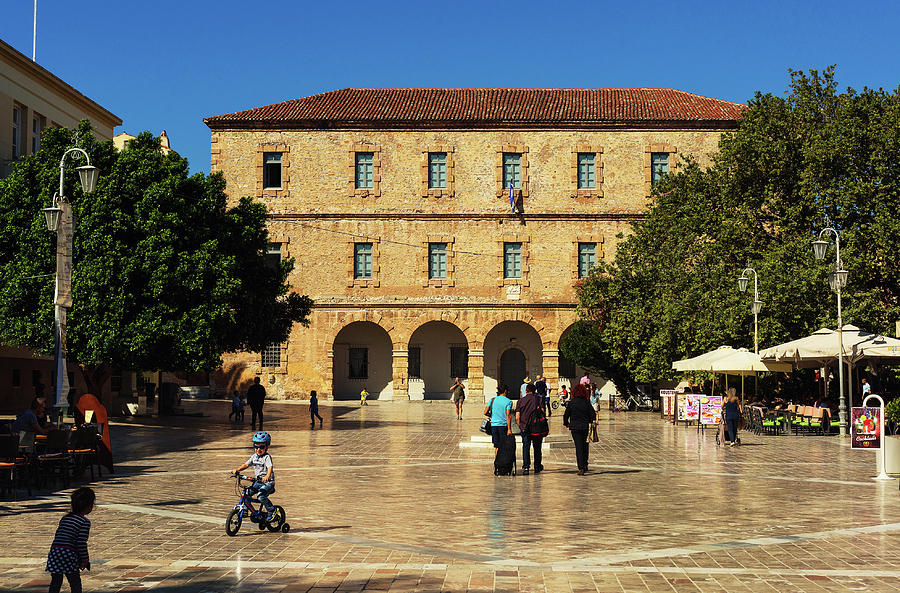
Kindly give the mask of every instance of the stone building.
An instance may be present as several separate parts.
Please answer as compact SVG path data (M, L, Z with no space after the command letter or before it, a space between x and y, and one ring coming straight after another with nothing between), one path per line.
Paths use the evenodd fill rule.
M364 386L377 399L445 398L455 375L465 378L469 395L493 394L498 382L517 389L523 378L545 375L552 388L579 377L581 371L560 356L558 342L576 318L573 285L597 260L612 258L618 237L645 211L653 182L676 166L679 155L689 154L706 163L724 131L736 129L743 105L670 89L344 89L205 119L211 131L211 167L224 173L230 200L251 194L269 206L270 256L296 260L291 285L316 301L309 328L296 327L286 344L274 344L265 352L230 355L216 381L218 389L242 386L255 374L262 374L272 395L305 398L311 388L336 399L356 398Z

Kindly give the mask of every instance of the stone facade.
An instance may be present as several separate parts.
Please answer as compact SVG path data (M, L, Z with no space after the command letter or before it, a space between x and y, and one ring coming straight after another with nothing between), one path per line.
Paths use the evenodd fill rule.
M565 125L457 126L441 126L440 120L418 125L385 121L356 127L324 122L301 128L276 123L237 125L208 119L212 132L212 169L224 173L230 200L251 194L269 206L271 240L280 244L282 257L294 257L295 267L289 281L297 291L315 299L310 328L296 327L274 366L263 366L259 353L228 356L215 388L241 388L256 374L262 374L273 397L305 398L313 388L324 398L351 399L365 386L375 399L447 398L453 372L464 372L470 396L490 395L500 381L517 388L523 372L533 379L542 373L554 389L582 372L559 358L559 338L576 319L573 283L577 280L579 243L595 244L597 259L613 257L618 239L648 206L651 153L668 152L670 168L677 167L677 155L689 154L707 164L723 131L734 127L735 121L684 124L655 121L642 125L583 124L581 129ZM513 191L518 213L511 213L509 191L502 183L502 154L521 153L521 188ZM373 187L362 191L355 187L355 155L358 151L374 154ZM447 153L446 188L428 189L428 152ZM428 278L428 243L447 244L446 275L440 279ZM577 189L577 154L594 153L596 188ZM354 242L372 244L372 278L354 278ZM504 278L504 243L522 243L521 278ZM262 154L281 153L281 183L279 188L265 189Z

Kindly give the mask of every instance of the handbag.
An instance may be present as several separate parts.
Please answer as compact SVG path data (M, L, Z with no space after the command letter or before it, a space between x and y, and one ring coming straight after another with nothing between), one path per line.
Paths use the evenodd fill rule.
M479 429L482 432L490 435L492 432L491 419L493 399L492 397L489 407L489 413L485 416Z
M599 437L597 427L597 422L592 422L589 427L588 442L599 442Z

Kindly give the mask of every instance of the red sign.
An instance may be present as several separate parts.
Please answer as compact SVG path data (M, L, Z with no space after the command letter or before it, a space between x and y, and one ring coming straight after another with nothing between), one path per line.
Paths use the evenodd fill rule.
M851 412L850 424L851 430L851 448L856 449L869 449L873 450L881 448L881 408L871 407L852 407Z

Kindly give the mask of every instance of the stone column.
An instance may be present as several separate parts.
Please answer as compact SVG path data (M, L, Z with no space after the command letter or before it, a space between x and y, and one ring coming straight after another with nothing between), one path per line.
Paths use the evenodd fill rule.
M393 398L395 400L409 400L408 383L408 349L394 349L392 355Z
M559 353L558 349L545 348L543 351L543 373L549 390L555 390L559 388Z
M324 387L323 392L328 400L334 400L334 349L328 349L326 357L326 375L324 378Z
M470 348L468 351L468 368L469 372L468 379L468 392L473 398L480 395L484 399L484 353L483 349L478 349Z

